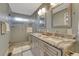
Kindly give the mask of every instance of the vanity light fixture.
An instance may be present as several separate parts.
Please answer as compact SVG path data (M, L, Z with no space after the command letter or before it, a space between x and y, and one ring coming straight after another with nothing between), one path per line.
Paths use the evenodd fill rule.
M45 14L46 12L46 8L42 8L42 14Z
M46 8L41 8L43 9L39 9L38 14L40 16L44 15L46 12Z
M40 17L42 15L42 11L43 10L39 9L38 14Z

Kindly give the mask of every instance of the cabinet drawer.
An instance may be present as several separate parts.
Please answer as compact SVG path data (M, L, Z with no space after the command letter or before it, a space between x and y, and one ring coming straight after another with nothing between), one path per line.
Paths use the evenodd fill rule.
M51 50L45 49L44 55L47 56L57 56L57 55L50 51Z
M58 55L58 52L53 49L49 48L45 46L45 50L47 53L47 51L52 54Z
M45 43L44 47L45 45L45 49L47 49L52 53L56 55L61 55L61 51L58 49L46 43Z

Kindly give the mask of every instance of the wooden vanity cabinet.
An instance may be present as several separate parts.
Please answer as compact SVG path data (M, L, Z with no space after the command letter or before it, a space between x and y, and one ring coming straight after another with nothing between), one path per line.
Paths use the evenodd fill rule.
M32 50L33 55L38 56L61 56L62 55L62 51L59 49L55 47L54 47L47 43L38 38L34 36L30 36L32 37L32 47L31 52Z

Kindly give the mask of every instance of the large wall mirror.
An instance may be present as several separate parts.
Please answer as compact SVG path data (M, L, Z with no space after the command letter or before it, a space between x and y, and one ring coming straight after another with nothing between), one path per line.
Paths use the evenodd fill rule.
M64 4L60 4L53 8L52 9L52 18L53 22L52 20L52 26L55 27L69 27L70 29L71 25L71 17L72 9L72 5L69 3L62 3Z
M46 28L46 23L45 16L38 16L39 20L39 26L42 28Z
M46 16L46 8L42 8L40 9L39 9L38 13L38 17L39 27L42 28L46 28L46 18L45 20Z

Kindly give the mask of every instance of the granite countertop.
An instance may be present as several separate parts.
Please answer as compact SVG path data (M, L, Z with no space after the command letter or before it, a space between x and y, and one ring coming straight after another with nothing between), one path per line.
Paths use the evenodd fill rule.
M69 48L69 50L75 53L79 53L79 41L78 41L74 43L74 45Z
M32 33L32 35L46 42L51 44L52 45L57 47L58 48L62 49L66 49L73 45L74 41L75 42L77 41L73 39L61 38L62 37L49 36L43 35L40 33Z

